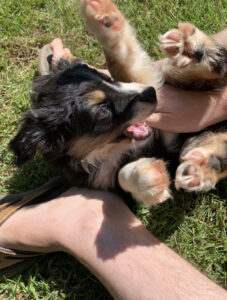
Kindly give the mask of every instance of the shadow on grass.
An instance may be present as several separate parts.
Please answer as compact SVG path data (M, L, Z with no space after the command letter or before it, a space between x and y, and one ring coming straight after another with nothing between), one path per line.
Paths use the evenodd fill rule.
M13 278L17 287L18 293L17 295L19 300L21 295L25 295L29 299L57 299L61 300L65 299L76 300L109 300L113 299L108 292L94 275L87 270L84 266L68 254L62 253L54 253L52 254L48 254L38 259L35 264L20 275ZM14 299L10 297L6 299ZM17 297L13 298L17 300Z
M163 242L166 242L170 236L172 236L179 227L184 220L185 216L189 216L193 214L194 210L198 207L200 207L203 202L203 197L208 194L200 193L185 192L184 190L177 191L172 187L173 195L173 200L169 200L159 206L155 207L151 209L147 218L147 226L148 230L152 232L155 236ZM227 194L227 180L223 180L216 185L216 189L210 192L210 197L225 199Z
M113 299L107 291L97 279L81 264L72 257L64 253L52 253L44 256L38 259L34 265L20 274L12 278L18 288L18 297L22 294L31 295L33 298L33 292L39 294L39 299L48 297L48 299L87 299L91 300L102 299ZM52 178L56 177L57 174L50 169L41 158L36 157L33 161L29 162L14 172L13 176L6 182L8 193L11 194L26 192L44 184ZM7 287L7 293L10 297L10 292ZM7 286L11 283L6 280ZM27 290L24 290L25 286Z
M11 194L25 192L26 192L40 186L45 183L52 178L57 176L58 174L49 168L45 162L39 157L37 156L36 158L23 165L23 166L17 169L14 173L6 182L7 189L10 195Z

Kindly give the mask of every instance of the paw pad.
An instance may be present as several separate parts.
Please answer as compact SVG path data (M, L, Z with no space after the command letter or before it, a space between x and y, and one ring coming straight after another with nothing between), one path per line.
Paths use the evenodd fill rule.
M113 31L117 31L120 30L123 25L124 21L124 19L120 12L119 12L110 0L96 0L98 1L92 0L93 1L87 0L82 0L81 3L81 12L85 19L89 28L91 31L99 36L101 35L102 28L109 28L113 30ZM101 25L103 26L98 26Z
M173 60L173 65L174 65L180 68L184 68L191 62L192 58L200 57L200 60L203 54L198 47L198 52L193 53L193 47L191 43L191 37L195 32L196 29L194 25L187 23L179 23L178 29L173 29L167 32L163 35L159 37L160 41L160 47L164 55L169 58Z
M175 181L175 185L177 189L181 188L185 189L189 191L209 191L215 187L216 179L216 173L220 168L220 162L215 155L210 155L209 153L205 153L202 149L195 149L191 151L183 157L183 163L181 163L177 169Z

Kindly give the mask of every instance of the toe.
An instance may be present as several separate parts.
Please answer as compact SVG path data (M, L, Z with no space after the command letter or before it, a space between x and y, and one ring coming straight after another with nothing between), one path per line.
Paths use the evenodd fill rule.
M101 6L99 2L95 1L91 1L90 4L90 5L96 13L100 13L101 11Z
M172 30L168 33L170 34L167 34L166 38L170 40L172 40L178 43L180 41L181 37L181 32L179 30L173 29L175 30Z
M183 33L184 38L185 38L192 35L195 31L195 26L189 23L179 23L178 26L179 30Z
M170 46L172 47L166 47L165 50L170 56L176 56L179 52L179 47L175 46Z

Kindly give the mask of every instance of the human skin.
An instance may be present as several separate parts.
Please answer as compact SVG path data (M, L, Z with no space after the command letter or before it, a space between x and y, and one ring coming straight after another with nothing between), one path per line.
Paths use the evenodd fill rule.
M134 215L120 198L114 194L101 191L93 191L84 189L72 188L60 197L51 201L21 209L9 218L0 228L0 245L23 250L30 250L43 252L64 251L74 256L99 278L115 299L133 300L182 299L218 300L225 299L227 293L199 272L179 256L154 237Z
M164 85L158 93L157 97L158 99L158 103L156 111L151 116L146 119L148 125L165 131L178 133L191 132L197 132L209 126L227 119L227 87L218 90L204 91L188 91L168 85Z

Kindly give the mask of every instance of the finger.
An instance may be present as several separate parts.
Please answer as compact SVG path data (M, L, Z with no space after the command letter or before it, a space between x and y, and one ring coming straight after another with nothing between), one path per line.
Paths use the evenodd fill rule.
M154 127L155 127L159 124L162 123L162 115L159 113L153 113L153 114L149 116L146 120L146 122L149 126Z
M156 113L154 113L146 119L146 123L151 127L159 129L164 131L178 133L180 132L180 127L179 129L176 125L176 124L177 123L172 121L168 114Z

